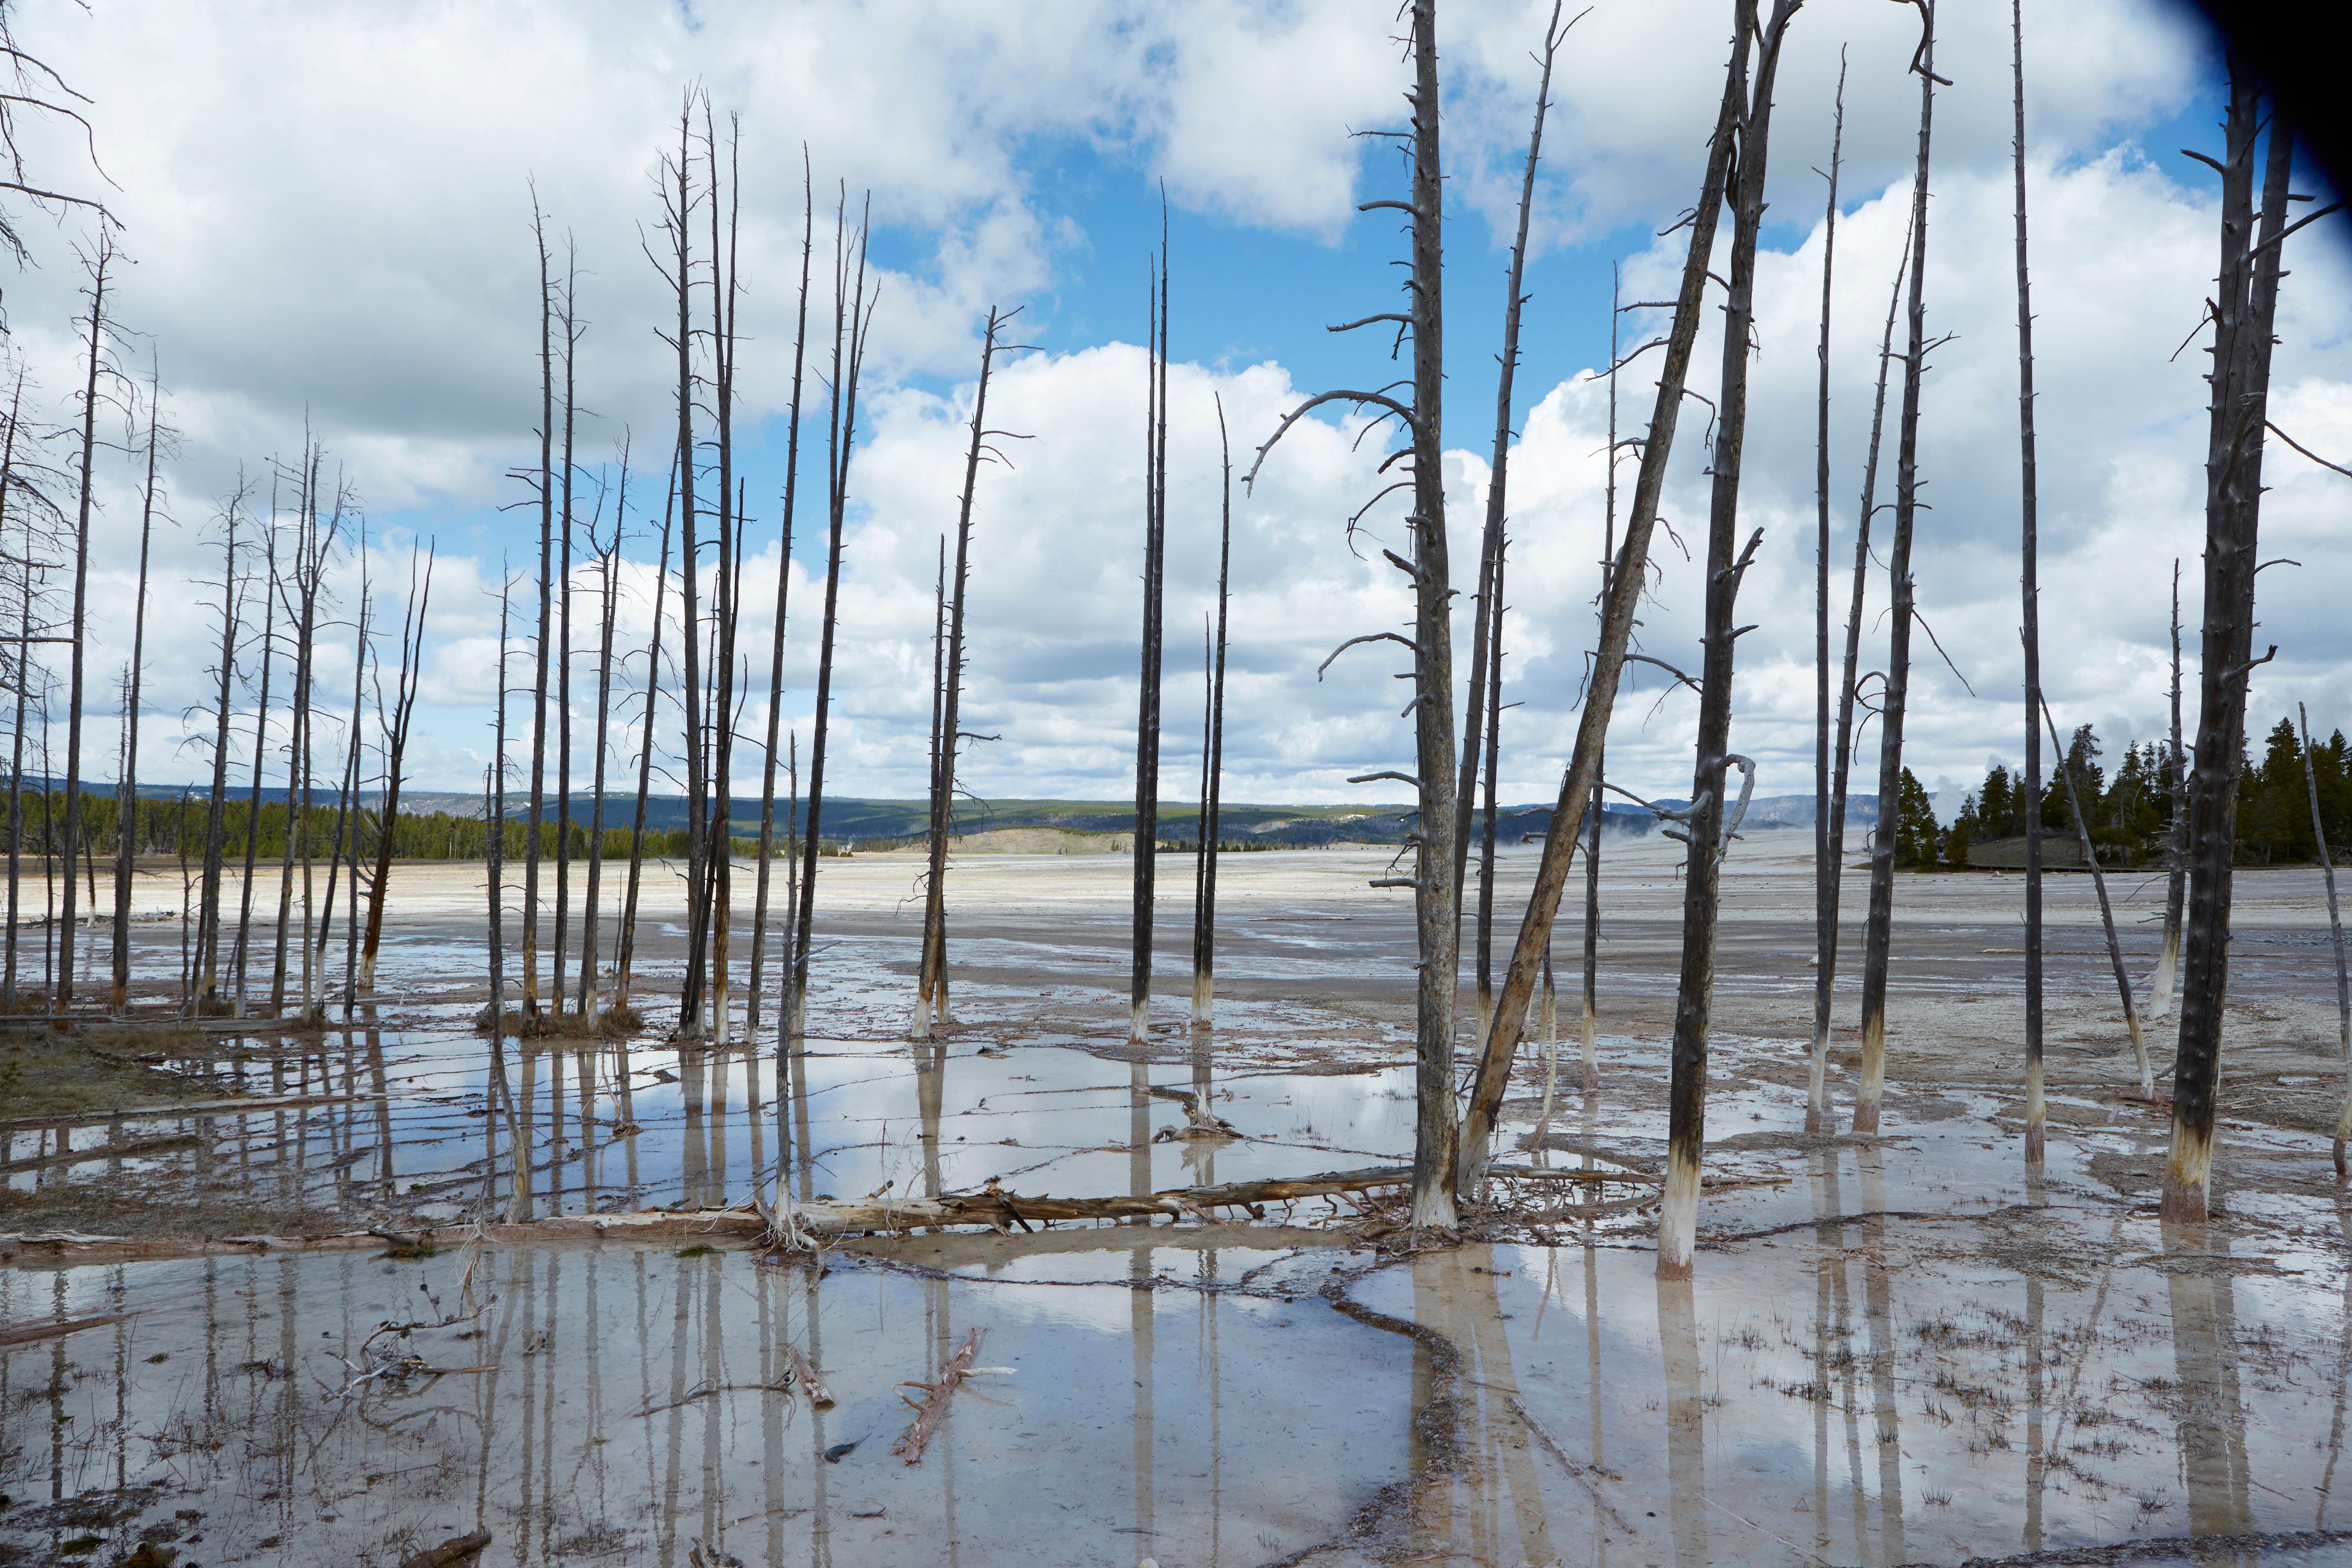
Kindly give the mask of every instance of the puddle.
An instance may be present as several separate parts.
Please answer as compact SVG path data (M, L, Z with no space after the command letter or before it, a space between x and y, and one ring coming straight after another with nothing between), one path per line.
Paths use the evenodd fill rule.
M1411 1446L1412 1344L1306 1299L1130 1286L1157 1275L1230 1286L1276 1254L1142 1245L1111 1253L1107 1283L1067 1283L1069 1259L1051 1259L1036 1283L929 1279L852 1262L811 1289L806 1271L760 1267L749 1254L575 1247L485 1251L473 1263L472 1300L496 1304L467 1317L462 1255L396 1263L356 1255L224 1258L0 1273L0 1312L8 1317L133 1310L129 1321L0 1357L6 1437L0 1538L37 1553L93 1532L119 1552L152 1530L197 1562L383 1564L486 1524L498 1563L681 1563L697 1538L751 1562L934 1563L1260 1563L1286 1556L1340 1531L1352 1510L1405 1474ZM977 1364L1013 1370L971 1377L918 1465L890 1451L911 1418L902 1382L932 1380L971 1328L982 1331ZM463 1321L374 1343L450 1371L353 1384L362 1343L380 1321L450 1317ZM790 1344L814 1362L837 1405L818 1411L790 1391ZM127 1512L100 1525L101 1499Z

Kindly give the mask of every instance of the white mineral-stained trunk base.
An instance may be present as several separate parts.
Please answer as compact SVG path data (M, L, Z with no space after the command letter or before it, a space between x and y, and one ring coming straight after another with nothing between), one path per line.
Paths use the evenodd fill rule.
M1133 1004L1131 1007L1129 1043L1139 1045L1148 1042L1149 1005L1147 1001Z
M1657 1277L1663 1279L1683 1279L1690 1278L1701 1173L1700 1163L1695 1154L1680 1151L1670 1151L1657 1234Z
M1589 1093L1598 1089L1597 1048L1594 1015L1589 999L1580 1007L1581 1058L1583 1075L1582 1089Z
M1452 1194L1445 1185L1444 1173L1440 1173L1428 1192L1414 1190L1409 1223L1413 1226L1453 1230L1457 1225L1457 1215Z
M2208 1218L2212 1146L2210 1135L2198 1134L2183 1125L2176 1113L2172 1125L2170 1146L2161 1203L2161 1216L2165 1221L2201 1224ZM2214 1089L2218 1099L2218 1080Z
M1857 1134L1874 1134L1879 1129L1885 1079L1885 1021L1883 1013L1865 1020L1863 1043L1862 1072L1852 1129Z
M2028 1061L2026 1070L2026 1113L2024 1141L2024 1157L2029 1164L2041 1164L2044 1159L2046 1125L2043 1064L2037 1059Z
M1207 1028L1213 1026L1213 972L1202 970L1194 973L1192 994L1192 1023L1195 1027Z
M2151 1099L2155 1096L2152 1064L2147 1044L2141 1019L2135 1011L2127 1020L2131 1043L2140 1082L2142 1099Z
M1826 1026L1816 1030L1811 1045L1809 1064L1807 1131L1819 1132L1828 1131L1829 1110L1827 1099L1826 1074L1829 1031Z
M2180 933L2176 930L2166 933L2158 968L2152 980L2147 1012L2151 1019L2161 1019L2169 1016L2173 1005L2180 946Z

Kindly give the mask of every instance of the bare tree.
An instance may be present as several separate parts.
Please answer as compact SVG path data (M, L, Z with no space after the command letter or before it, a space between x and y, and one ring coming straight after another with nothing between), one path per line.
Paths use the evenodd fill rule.
M1907 339L1897 437L1897 487L1895 529L1888 567L1893 599L1888 660L1880 713L1881 742L1876 826L1872 838L1872 879L1866 926L1862 1007L1863 1061L1853 1121L1856 1134L1877 1131L1884 1089L1885 1001L1891 938L1894 859L1914 597L1910 561L1917 500L1916 449L1921 386L1927 347L1925 333L1924 284L1934 86L1935 0L1919 0L1924 31L1911 68L1920 80L1921 108L1910 224Z
M929 806L929 836L922 951L919 968L916 1036L926 1039L950 1024L947 981L944 884L959 747L966 737L960 730L960 697L965 665L965 631L972 514L979 468L983 460L1003 461L1003 453L990 443L1007 435L985 426L989 386L997 355L1011 347L1001 342L1000 332L1013 313L992 308L984 329L982 361L970 428L965 478L959 505L952 590L948 596L942 670L939 679L937 731Z
M59 960L50 1007L61 1028L70 1003L73 983L77 896L73 868L81 833L80 766L86 655L87 593L91 515L95 498L94 452L100 378L110 373L106 357L110 326L106 314L109 269L116 256L110 235L102 227L89 259L89 274L86 379L82 393L75 537L68 693L68 748L62 847L65 872Z
M235 1016L245 1016L255 881L262 828L262 792L269 716L269 692L275 634L275 613L280 588L277 569L277 550L279 477L273 476L270 509L262 529L265 561L263 592L265 617L262 635L258 644L260 668L254 731L254 744L247 806L245 857L241 880L239 928L232 959Z
M2102 918L2105 936L2139 1077L2142 1098L2154 1098L2152 1068L2122 953L2103 872L2098 863L2088 816L2077 789L2067 750L2062 743L2045 701L2041 715L2049 729L2055 768L2063 779L2085 866L2092 879ZM2038 1158L2042 1148L2038 1126L2028 1122L2028 1157ZM2029 1087L2037 1087L2032 1080L2029 1060Z
M2337 895L2333 852L2327 841L2322 815L2305 706L2298 702L2298 722L2316 851L2321 864L2328 907L2331 939L2336 966L2339 1019L2339 1054L2347 1063L2347 1093L2344 1110L2338 1116L2332 1154L2339 1178L2352 1174L2352 1166L2347 1166L2347 1143L2352 1137L2352 968L2347 968L2347 947Z
M1634 356L1662 347L1657 399L1646 437L1625 533L1608 574L1600 644L1595 649L1573 752L1553 812L1529 901L1482 1050L1460 1138L1481 1163L1491 1140L1520 1034L1539 976L1579 839L1584 806L1600 784L1602 746L1626 660L1665 472L1685 395L1688 364L1699 323L1719 209L1724 205L1736 125L1744 105L1734 80L1728 80L1713 134L1700 195L1687 219L1691 240L1668 333L1634 351Z
M2215 165L2221 174L2221 259L2210 313L2215 324L2207 480L2207 538L2199 721L2189 799L2189 884L2170 1144L2160 1212L2167 1222L2202 1223L2207 1213L2227 973L2237 784L2242 766L2247 682L2259 660L2252 654L2260 504L2268 390L2284 237L2330 209L2324 208L2291 226L2286 222L2293 136L2273 108L2259 212L2255 205L2255 147L2263 127L2258 88L2242 60L2231 58L2224 159Z
M1460 808L1454 845L1455 897L1458 904L1464 895L1484 728L1490 710L1498 708L1490 689L1499 690L1501 603L1496 579L1500 571L1507 516L1507 471L1514 425L1514 384L1518 362L1527 245L1551 79L1557 50L1566 31L1559 24L1560 0L1555 0L1544 34L1539 85L1523 174L1517 228L1507 269L1506 305L1498 364L1496 423L1486 504L1457 790ZM1483 863L1476 942L1477 1019L1481 1038L1492 1020L1492 810L1489 806L1488 851ZM1491 759L1497 750L1490 742L1486 749Z
M1811 1055L1813 1084L1808 1112L1808 1131L1822 1131L1825 1064L1832 1022L1839 942L1838 923L1842 888L1842 857L1832 844L1832 795L1839 793L1838 764L1843 762L1842 740L1833 763L1832 719L1833 678L1831 658L1831 341L1832 289L1842 160L1845 52L1843 45L1833 118L1832 154L1827 182L1818 363L1816 454L1817 547L1815 820L1816 967Z
M1785 31L1800 0L1776 0L1759 34L1755 0L1738 0L1730 77L1744 107L1738 132L1737 177L1727 193L1734 216L1710 501L1704 647L1691 805L1684 815L1687 844L1682 951L1672 1056L1667 1166L1657 1241L1657 1275L1662 1279L1687 1279L1691 1269L1702 1159L1720 868L1754 784L1754 764L1729 751L1738 591L1764 531L1758 527L1740 548L1738 532L1758 237L1763 216L1773 89ZM1744 774L1739 806L1726 816L1729 770L1737 764ZM1753 36L1757 48L1752 89L1748 78L1748 41Z
M2040 719L2047 716L2042 688L2039 624L2036 457L2024 135L2021 0L2012 0L2015 224L2021 476L2021 638L2023 647L2024 749L2022 803L2025 885L2024 960L2025 1106L2024 1158L2029 1165L2038 1165L2044 1158L2046 1111L2043 1080L2043 868L2041 799ZM2135 1018L2132 1033L2146 1077L2146 1057ZM1891 835L1882 797L1882 832ZM2056 765L2066 767L2062 751Z
M757 1033L762 997L772 858L775 801L784 647L794 526L806 341L808 293L813 259L813 179L804 145L804 220L803 266L797 299L793 380L788 414L785 477L782 498L777 602L772 631L771 663L761 794L761 812L751 954L746 1015L747 1034ZM780 1097L783 1087L786 1058L783 1043L789 1034L788 1020L780 1024L777 1065ZM782 1144L789 1128L779 1121L780 1173Z
M554 426L553 294L544 217L533 184L531 221L538 259L541 331L541 409L539 432L541 451L535 483L540 515L539 602L534 642L536 665L532 717L523 896L520 931L522 1005L527 1027L534 1026L539 1015L539 938L540 865L542 850L551 595L551 554L556 490L553 453Z
M575 1008L586 1029L593 1029L599 1014L599 924L611 703L613 699L613 657L619 588L617 571L625 533L625 507L629 466L629 444L625 432L619 456L618 485L613 534L609 543L599 545L593 531L598 519L592 519L589 543L599 563L599 638L594 752L585 893L583 908L581 957Z
M1290 412L1258 452L1244 485L1250 488L1273 445L1312 409L1334 402L1399 419L1407 437L1411 476L1390 488L1412 489L1412 559L1383 552L1411 581L1416 604L1414 636L1379 632L1349 641L1396 641L1412 650L1417 772L1381 771L1351 777L1351 783L1393 780L1414 787L1419 802L1414 877L1380 879L1373 884L1413 888L1419 963L1416 984L1416 1124L1411 1224L1446 1229L1455 1225L1455 1167L1462 1130L1456 1121L1453 1058L1459 956L1459 902L1456 868L1458 809L1452 660L1451 584L1442 466L1443 314L1441 291L1443 192L1434 0L1411 0L1412 130L1404 137L1412 159L1409 199L1360 203L1359 210L1397 209L1410 217L1409 310L1369 316L1346 327L1394 321L1413 342L1412 405L1381 392L1338 390L1317 394Z
M1129 1046L1147 1044L1154 927L1163 653L1169 268L1168 225L1164 196L1162 247L1147 286L1148 313L1147 400L1145 432L1144 558L1132 872Z
M560 602L557 607L556 698L557 725L556 888L550 993L558 1016L562 1015L569 945L571 846L572 670L573 647L572 635L574 453L577 351L583 330L576 312L577 247L569 231L564 238L567 262L559 318L563 338L562 464L557 479ZM591 962L583 954L583 973Z
M17 489L16 459L26 371L18 365L5 436L0 437L0 531L5 531L12 498L26 516L17 580L20 613L10 682L15 700L9 776L8 867L5 959L0 959L0 1009L14 1016L20 1009L17 989L22 850L25 832L24 756L27 706L35 678L30 658L35 586L42 563L37 561L30 510Z
M731 887L733 861L731 761L737 718L735 640L740 618L741 537L745 522L742 489L733 474L732 405L737 348L736 314L738 300L736 251L740 203L740 174L731 163L740 142L738 125L730 142L730 169L723 183L719 170L717 142L707 95L704 103L711 201L709 205L713 274L711 309L713 429L718 464L717 551L711 708L708 729L714 758L709 774L715 792L713 842L706 863L709 884L700 905L709 924L713 1028L716 1044L730 1043ZM724 187L729 205L723 242L719 195Z
M130 977L130 933L132 877L138 837L138 742L143 668L144 632L152 524L155 509L160 444L160 374L151 356L145 481L142 490L138 584L134 612L133 642L125 690L123 762L117 795L117 853L113 930L113 980L110 1011L119 1016L127 1011ZM0 485L5 485L5 458L0 458ZM5 514L5 500L0 500L0 514Z
M2170 689L2170 739L2165 764L2171 819L2167 837L2168 868L2166 905L2158 965L2152 981L2148 1009L2150 1016L2162 1017L2171 1011L2175 995L2188 879L2187 832L2188 762L2183 743L2181 628L2179 601L2180 562L2176 556L2173 567L2170 637L2172 679Z
M241 474L238 486L222 506L224 577L221 585L221 635L212 755L212 780L207 795L204 857L195 948L198 984L193 1010L200 1016L226 1010L218 994L218 953L229 749L237 647L244 598L238 532L248 489Z
M658 691L660 688L661 643L673 514L678 493L678 466L674 458L669 491L665 502L646 677L646 708L641 734L637 787L630 840L631 847L623 907L618 925L612 1023L618 1028L633 1027L636 1016L630 1008L636 918L641 885Z
M866 245L869 230L870 197L853 235L846 222L845 186L837 207L831 390L827 436L828 529L825 584L814 716L807 827L803 842L789 973L790 1008L782 1023L793 1035L802 1032L807 993L825 759L838 609L838 595L850 468L855 447L857 394L874 304L866 293Z
M1215 400L1221 443L1221 510L1219 573L1214 631L1204 670L1205 696L1203 774L1197 847L1192 1024L1203 1030L1213 1026L1217 870L1221 852L1220 816L1224 688L1229 602L1232 474L1229 446L1220 395Z
M1860 500L1832 753L1832 780L1828 805L1827 861L1838 869L1839 882L1832 882L1833 893L1841 889L1858 692L1860 649L1869 567L1874 560L1870 548L1872 524L1876 512L1875 486L1881 456L1893 334L1908 271L1909 245L1907 236L1894 279L1884 328ZM1832 1120L1825 1087L1829 1027L1825 1010L1834 992L1834 973L1816 979L1816 1024L1810 1066L1807 1129L1816 1133L1830 1131Z
M357 989L373 991L395 847L395 831L404 773L404 754L421 682L425 637L436 551L429 543L421 576L411 550L411 581L400 633L400 659L390 713L385 714L379 679L377 695L378 723L383 738L385 768L376 852Z

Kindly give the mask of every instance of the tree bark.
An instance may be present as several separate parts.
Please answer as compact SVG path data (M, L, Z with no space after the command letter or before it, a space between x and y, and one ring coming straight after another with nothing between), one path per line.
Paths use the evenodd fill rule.
M866 289L867 214L863 214L855 237L854 278L844 189L836 226L832 403L828 420L828 547L808 798L809 821L803 843L790 973L791 1008L783 1026L795 1035L803 1031L813 938L814 900L820 848L821 814L837 616L843 533L856 435L856 401L869 318Z
M1825 1067L1832 1021L1839 944L1842 858L1832 843L1832 797L1838 786L1832 739L1832 669L1831 659L1831 504L1830 500L1831 329L1839 182L1842 171L1843 103L1845 67L1842 49L1824 224L1824 247L1819 342L1816 447L1817 550L1815 808L1816 963L1808 1131L1822 1131L1825 1119Z
M2168 836L2167 898L2159 963L2152 983L2148 1011L2152 1016L2161 1018L2172 1011L2180 951L2188 877L2187 836L2188 762L2183 742L2182 706L2182 668L2179 605L2179 560L2174 562L2171 630L2172 679L2170 689L2170 745L2166 769L2172 816Z
M2347 1168L2347 1143L2352 1137L2352 969L2347 968L2347 947L2336 889L2333 853L2326 835L2312 754L2306 710L2298 702L2298 720L2316 850L2321 863L2329 912L2330 931L2336 966L2339 1019L2339 1054L2347 1064L2347 1089L2345 1108L2339 1114L2334 1140L2334 1160L2339 1178L2352 1173Z
M1658 382L1658 394L1622 546L1610 571L1601 638L1579 723L1576 743L1552 816L1530 898L1482 1052L1461 1135L1464 1144L1486 1148L1507 1084L1508 1071L1549 944L1578 842L1582 805L1598 789L1601 753L1642 590L1665 470L1684 397L1688 364L1703 308L1703 292L1730 163L1731 139L1742 105L1728 82L1712 138L1701 193L1690 217L1691 240Z
M571 700L574 449L576 410L576 351L582 333L576 314L576 243L566 234L567 266L560 320L563 333L562 455L559 479L559 547L556 670L557 699L556 884L550 993L556 1014L562 1014L570 934L572 704ZM590 964L583 954L583 973Z
M726 184L730 206L723 247L719 199L721 187L714 125L705 96L706 140L710 170L710 230L713 274L711 310L714 395L713 421L718 459L718 555L711 784L716 794L713 838L708 860L711 1006L715 1043L724 1047L730 1040L730 1007L732 870L731 760L735 723L735 643L740 611L740 563L743 499L732 465L732 402L736 364L737 274L735 247L740 204L740 174L731 165ZM730 147L740 147L739 127Z
M215 1009L218 1003L218 952L221 910L229 741L240 597L237 585L237 526L244 498L242 485L225 509L224 575L221 591L222 633L217 677L212 779L208 794L202 889L199 900L196 958L200 983L194 1011L201 1016ZM127 917L127 887L118 894L118 910ZM118 968L127 971L127 953Z
M0 958L0 1009L14 1017L20 1010L17 988L22 851L25 827L23 765L26 720L32 678L29 660L34 580L38 567L34 559L32 530L28 519L25 532L25 563L20 579L20 626L16 647L15 710L11 734L6 930L4 958ZM7 495L16 478L15 458L26 372L20 366L12 398L4 444L0 444L0 528L5 528Z
M50 1000L53 1016L63 1029L73 987L77 899L73 868L81 833L80 788L81 734L83 719L89 539L95 481L93 468L98 384L105 363L107 275L115 253L103 229L91 261L87 372L83 392L75 544L68 692L68 729L63 842L64 888L58 970Z
M126 686L124 722L124 759L118 793L117 858L114 906L112 1013L119 1016L127 1012L130 978L130 922L138 818L137 794L139 722L143 669L143 636L159 450L160 375L151 367L150 405L146 479L142 499L141 541L131 658ZM13 417L7 458L0 458L0 512L5 512L5 468L13 458ZM25 571L30 571L29 552Z
M646 708L641 735L638 777L631 835L631 847L623 906L619 920L612 1015L615 1024L626 1027L634 1016L630 1011L635 936L641 886L652 759L661 669L661 640L674 506L677 497L677 465L675 461L664 513L646 676Z
M2098 863L2087 816L2063 748L2045 702L2041 714L2049 730L2057 770L2063 779L2085 866L2091 876L2102 917L2104 932L2139 1077L2143 1099L2154 1098L2152 1069L2138 1015L2122 954L2103 872ZM2041 1160L2042 1144L2038 1127L2029 1121L2027 1148L2029 1161ZM2038 1075L2030 1073L2028 1089L2039 1090Z
M581 957L574 1009L589 1026L600 1016L600 906L613 679L613 656L618 600L617 570L625 537L626 489L629 474L629 445L625 434L621 456L614 534L609 546L598 547L592 521L590 548L599 557L599 639L594 753L592 789L592 819L588 838L588 863L582 919Z
M796 310L793 370L788 420L787 453L780 528L779 582L772 640L768 708L761 798L761 818L751 968L747 1001L747 1032L757 1032L761 1004L773 847L774 812L784 649L793 536L806 336L808 289L813 258L813 179L806 176L806 153L804 149L804 225L803 265ZM789 1030L780 1025L777 1067L780 1097L784 1088L786 1058L782 1042ZM779 1121L780 1152L786 1125Z
M244 865L240 890L240 925L233 961L236 1016L246 1016L254 889L261 835L262 782L266 755L275 630L274 616L280 586L277 570L278 509L276 483L274 479L270 513L265 531L264 633L259 645L261 669L257 698Z
M687 775L688 889L688 949L677 1028L680 1040L698 1040L702 1035L704 914L700 896L707 883L707 794L698 600L698 553L695 485L698 456L693 420L696 383L693 357L691 230L695 200L690 183L690 118L695 96L690 89L681 110L678 152L675 166L676 192L663 221L670 238L677 318L675 335L677 431L675 458L680 535L682 680L680 704Z
M1755 0L1737 0L1730 83L1745 107L1738 134L1738 177L1727 193L1734 218L1723 340L1717 434L1712 455L1704 647L1695 764L1689 810L1682 950L1672 1053L1666 1181L1658 1228L1656 1273L1664 1280L1690 1277L1702 1163L1720 868L1738 819L1725 820L1730 766L1738 764L1745 776L1741 805L1754 779L1754 765L1729 752L1738 589L1763 532L1759 527L1742 551L1738 536L1758 237L1763 216L1773 89L1786 27L1800 0L1775 0L1769 20L1758 34ZM1748 79L1748 40L1758 46L1752 87Z
M1889 307L1885 322L1862 489L1841 679L1826 855L1842 881L1852 764L1861 637L1869 565L1871 529L1876 509L1875 484L1880 460L1889 367L1893 362L1892 339L1909 266L1908 236L1890 290ZM1811 1065L1807 1130L1817 1132L1830 1131L1832 1120L1826 1089L1828 1029L1818 1018Z
M523 993L521 1011L534 1021L540 1011L538 966L540 863L542 855L549 663L555 489L553 453L554 419L553 312L549 256L542 215L533 191L532 217L539 268L542 407L539 432L541 451L537 484L540 514L539 599L535 637L535 674L520 942Z
M1213 1027L1216 915L1216 884L1221 849L1220 833L1223 721L1228 628L1232 481L1229 443L1220 397L1216 401L1221 446L1221 518L1217 615L1207 677L1207 703L1202 810L1198 832L1192 1024L1199 1029Z
M2285 224L2292 137L2273 114L2255 240L2254 163L2259 123L2258 89L2240 60L2232 59L2221 196L2222 238L2215 310L2199 726L2189 808L2190 857L2182 993L2174 1077L2173 1116L2161 1214L2170 1223L2201 1223L2207 1218L2214 1116L2225 1000L2237 784L2243 755L2246 693L2251 668L2266 404Z
M2042 689L2039 626L2036 465L2032 348L2024 139L2024 85L2022 68L2021 0L2012 0L2015 226L2021 477L2021 636L2023 647L2024 754L2023 811L2025 889L2024 957L2025 1162L2038 1166L2044 1157L2046 1110L2043 1080L2043 876L2041 799L2040 719L2047 717ZM2146 1080L2146 1050L2134 1016L2132 1037ZM2075 816L2084 831L2086 862L2095 876L2096 867L2078 807ZM2063 748L2059 749L2056 766L2066 769Z
M1888 566L1893 599L1888 662L1882 709L1877 819L1872 840L1872 879L1866 927L1862 1006L1863 1063L1853 1126L1857 1134L1875 1133L1879 1127L1885 1073L1885 997L1891 938L1895 831L1902 769L1902 742L1908 681L1913 597L1910 559L1916 512L1916 458L1920 393L1926 356L1924 285L1934 85L1935 0L1921 0L1923 32L1914 68L1920 79L1921 107L1910 228L1910 266L1907 307L1908 333L1898 427L1895 523Z
M1147 1043L1155 895L1164 605L1168 272L1170 262L1163 210L1163 247L1148 287L1148 335L1144 558L1132 874L1129 1046L1139 1048Z
M379 833L358 988L373 991L395 846L395 831L404 776L404 753L422 677L422 659L435 553L429 546L422 581L417 580L413 552L411 587L401 632L401 660L395 684L394 706L388 721L379 710L379 724L384 737L386 767ZM599 688L600 777L604 691ZM589 933L587 951L593 954L593 928ZM592 876L590 894L593 906L594 885Z
M984 330L982 357L971 418L964 483L959 507L951 593L948 595L943 669L938 686L938 735L929 811L929 837L922 952L919 975L918 1037L928 1038L951 1023L948 995L944 881L960 741L960 698L964 668L969 551L978 471L991 435L984 423L990 383L1006 315L992 307Z

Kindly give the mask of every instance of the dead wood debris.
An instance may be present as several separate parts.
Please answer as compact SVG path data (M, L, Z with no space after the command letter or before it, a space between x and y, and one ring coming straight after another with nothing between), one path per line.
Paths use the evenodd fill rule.
M917 1416L893 1446L892 1452L900 1456L908 1467L919 1463L928 1442L946 1411L955 1391L967 1375L978 1350L982 1330L973 1327L934 1384L910 1380L900 1386L927 1389L927 1398L919 1405L901 1394L902 1400L917 1411Z
M453 1568L479 1555L490 1542L491 1535L487 1530L479 1530L412 1554L402 1561L399 1568Z

